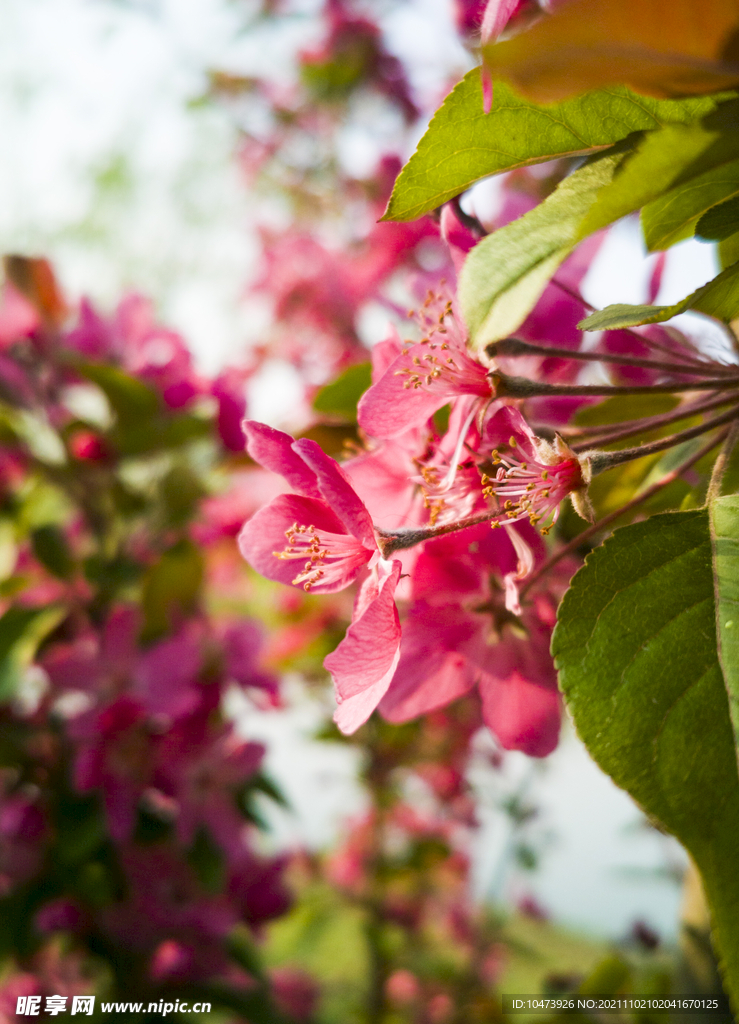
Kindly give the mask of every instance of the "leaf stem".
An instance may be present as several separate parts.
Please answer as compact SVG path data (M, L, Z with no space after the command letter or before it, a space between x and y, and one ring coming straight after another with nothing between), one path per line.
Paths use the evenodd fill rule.
M727 429L718 436L712 439L698 451L683 461L680 465L621 507L587 528L558 550L519 588L519 594L522 599L535 583L563 558L575 551L594 536L611 525L615 521L649 499L678 478L698 462L714 448L728 437L731 429Z

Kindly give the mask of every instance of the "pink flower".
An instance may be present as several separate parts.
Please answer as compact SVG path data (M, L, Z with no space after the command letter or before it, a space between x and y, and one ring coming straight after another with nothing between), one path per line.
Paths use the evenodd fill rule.
M254 515L243 527L238 542L242 554L251 565L268 578L323 593L330 593L343 589L355 580L368 563L376 564L380 556L370 515L337 463L325 454L315 442L306 439L295 441L288 435L262 424L249 421L244 424L249 454L265 467L280 473L300 493L280 495Z
M397 663L400 628L394 597L401 570L400 561L386 562L381 557L369 513L337 463L326 455L313 440L297 440L262 424L247 422L244 426L249 454L264 466L281 473L300 494L280 495L247 522L239 537L239 547L246 560L266 577L325 594L335 592L351 584L367 566L375 571L365 580L356 600L352 622L344 639L324 663L333 677L339 706L335 718L343 732L352 732L368 718L386 690Z
M433 414L451 399L470 394L482 400L491 400L492 392L487 369L472 358L466 348L466 339L453 314L451 301L431 293L419 314L419 321L425 337L417 344L407 343L379 381L371 386L359 402L358 415L360 427L373 437L392 438L426 422Z
M21 292L12 283L6 282L0 290L0 348L5 349L17 341L28 336L41 326L41 317L35 308Z
M256 926L284 914L292 902L291 895L285 883L284 874L287 859L285 855L269 858L263 858L250 854L242 858L241 863L233 869L228 882L228 894L239 908L242 916L249 924Z
M120 303L112 318L107 320L100 316L86 300L81 304L79 322L66 336L66 345L91 358L103 358L120 362L127 371L155 387L170 408L179 409L189 404L196 396L204 391L204 385L195 372L190 352L181 336L156 324L151 303L140 295L130 295Z
M224 370L211 384L211 392L218 402L217 429L225 448L230 451L241 452L244 447L244 438L241 426L246 411L245 382L248 372L231 367Z
M350 16L345 0L328 0L326 6L330 26L328 36L320 49L301 54L304 79L321 95L331 97L351 90L362 84L372 85L398 107L410 123L420 113L411 98L410 88L402 63L384 48L379 28L368 19ZM340 75L333 71L337 67L341 68Z
M204 709L205 713L198 713L180 722L163 737L158 747L155 780L163 792L177 801L176 831L179 841L186 846L193 842L200 827L205 826L230 860L235 861L243 854L245 821L237 806L237 792L258 770L264 754L264 747L258 743L243 742L227 727L214 728L209 725L209 709Z
M497 580L515 571L518 553L507 531L492 531L485 524L427 542L415 566L413 581L413 602L404 622L399 664L390 686L380 705L380 712L390 721L403 722L452 702L477 685L482 702L483 719L505 749L519 749L532 756L544 756L556 746L560 717L555 671L548 651L555 606L544 594L517 616L505 606L505 589ZM524 541L537 546L537 536L526 526Z
M590 480L590 468L587 458L579 458L559 436L551 443L535 436L519 413L511 408L502 408L486 423L484 442L492 449L491 460L498 468L493 477L482 475L483 493L490 498L496 498L506 519L511 523L527 519L535 526L542 520L551 520L540 531L547 534L558 517L561 502L570 495L577 512L584 517L592 520L592 512L587 497L587 485Z
M69 734L78 746L74 767L74 785L80 791L101 790L111 837L120 842L129 838L134 830L139 802L152 777L155 739L147 723L145 713L139 704L128 697L121 697L98 713L92 712L83 714L72 720L68 727Z

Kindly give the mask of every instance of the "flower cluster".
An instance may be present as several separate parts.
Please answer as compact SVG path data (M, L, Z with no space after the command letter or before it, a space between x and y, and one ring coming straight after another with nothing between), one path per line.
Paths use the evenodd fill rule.
M202 598L209 565L193 537L201 503L235 438L245 408L242 370L227 371L211 382L197 374L182 337L155 324L149 304L136 297L125 299L109 320L84 302L77 316L68 312L46 262L10 260L2 304L2 417L8 428L2 485L4 548L0 626L13 652L3 663L5 687L0 718L0 899L7 934L22 961L4 983L2 999L22 994L89 992L104 983L112 994L148 1000L171 984L220 985L270 1004L264 983L233 952L234 937L285 912L291 902L282 876L285 859L257 852L255 794L272 789L263 772L264 746L243 738L223 710L227 691L237 687L261 708L279 705L278 681L263 665L263 630L249 618L209 616ZM52 964L61 936L70 952ZM69 984L59 988L54 973L70 972Z

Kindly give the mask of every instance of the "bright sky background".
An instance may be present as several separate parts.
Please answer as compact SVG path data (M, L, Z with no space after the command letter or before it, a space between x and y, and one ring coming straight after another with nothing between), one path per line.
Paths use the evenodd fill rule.
M86 292L107 308L129 287L154 296L164 320L182 330L205 370L213 370L259 337L267 321L264 306L244 293L258 254L252 227L259 212L231 159L237 133L229 113L214 106L194 103L205 91L207 69L216 67L242 74L284 75L293 50L310 45L315 30L310 15L318 0L304 0L305 16L292 19L279 32L243 31L250 5L242 0L0 0L0 250L50 255L72 298ZM489 773L475 773L484 801L484 828L478 843L477 892L500 897L515 887L505 870L506 825L495 805L507 788L515 789L529 772L531 796L545 808L540 828L556 837L530 887L559 918L598 933L621 936L636 917L643 917L666 934L674 933L678 892L655 875L665 863L664 839L642 830L634 804L599 772L571 734L541 771L514 754L492 793ZM309 740L322 711L300 700L286 718L241 714L246 731L270 739L270 765L294 803L296 813L276 822L279 840L319 845L334 834L349 808L360 808L351 753ZM412 0L393 13L379 0L390 45L411 63L413 82L424 99L433 102L451 69L464 69L466 58L452 30L448 0ZM592 302L644 301L643 248L634 224L623 224L613 231L585 285ZM690 241L673 250L658 301L674 301L714 274L712 248ZM340 139L341 158L356 175L371 170L377 155L377 127L359 122ZM288 371L274 366L262 382L262 405L251 412L276 419L291 403Z

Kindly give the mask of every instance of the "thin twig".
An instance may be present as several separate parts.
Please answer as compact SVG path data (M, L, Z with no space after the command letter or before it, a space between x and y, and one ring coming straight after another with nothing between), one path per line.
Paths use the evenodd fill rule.
M708 432L717 427L735 420L739 417L739 410L732 408L727 412L703 423L654 442L633 448L625 449L614 452L594 451L589 460L594 475L630 461L652 455L676 446Z
M682 358L693 363L700 361L697 358L684 352L675 352L651 338L647 336L640 334L632 328L620 328L619 330L631 335L647 346L664 352L674 357ZM601 312L595 306L586 300L576 291L556 279L552 279L552 283L592 312Z
M705 362L695 366L689 366L644 358L627 356L593 351L585 352L530 343L514 338L509 338L487 345L486 354L492 358L503 356L514 358L535 355L581 361L610 363L658 370L664 372L711 376L722 373L736 376L737 367L716 363Z
M676 384L671 383L661 384L624 386L598 385L558 385L532 381L527 378L507 375L498 370L492 370L489 375L497 397L520 398L573 396L582 397L607 397L637 394L676 393L696 391L721 390L735 388L739 388L739 376Z
M601 436L592 437L588 439L571 445L572 449L577 452L588 450L594 446L605 446L638 434L648 433L655 429L674 423L728 404L739 402L739 396L724 396L709 402L697 403L691 406L686 406L668 413L632 422L626 427Z

